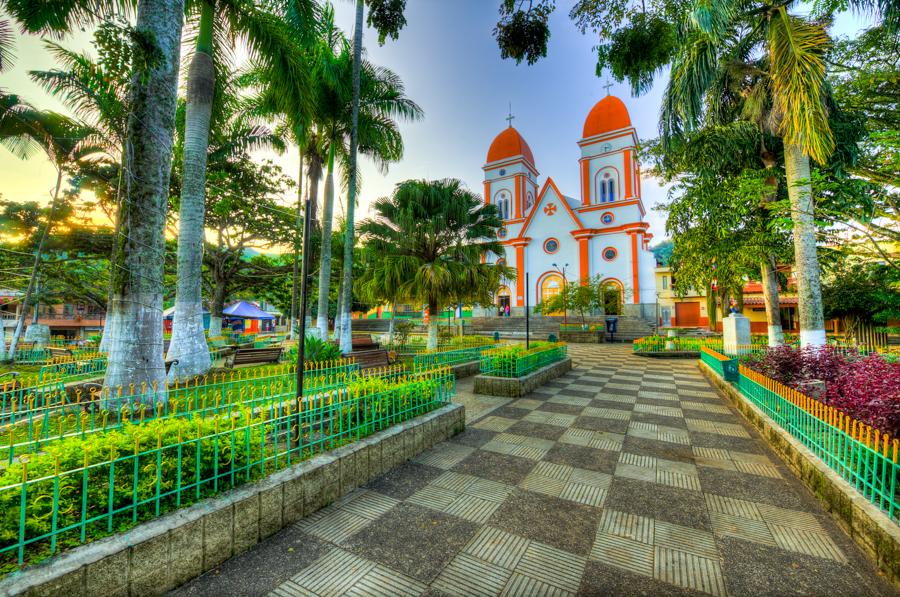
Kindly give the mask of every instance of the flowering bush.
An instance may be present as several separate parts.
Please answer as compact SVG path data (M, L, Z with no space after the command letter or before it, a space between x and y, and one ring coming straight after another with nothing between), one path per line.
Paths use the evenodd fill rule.
M752 369L774 380L794 388L799 388L807 381L820 380L825 382L825 392L819 397L824 403L841 410L848 415L894 436L900 435L900 363L889 362L880 355L875 353L864 356L851 349L836 349L831 347L798 349L788 346L782 346L762 353L749 355L743 358L743 363Z

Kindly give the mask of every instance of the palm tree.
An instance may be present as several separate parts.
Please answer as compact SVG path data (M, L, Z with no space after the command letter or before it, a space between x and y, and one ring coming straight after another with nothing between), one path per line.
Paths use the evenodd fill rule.
M391 198L382 198L374 203L375 218L363 221L359 231L365 238L365 250L376 256L387 278L397 282L398 295L427 305L430 313L428 348L437 347L438 308L452 301L488 302L490 293L495 292L504 279L515 275L510 268L482 262L482 256L490 253L502 255L502 246L495 235L502 223L495 205L484 205L481 198L465 189L460 181L449 179L436 181L412 180L400 183Z
M401 271L395 267L396 262L382 259L380 256L365 249L362 256L364 264L362 275L354 281L354 291L365 301L373 304L382 305L386 304L390 306L391 312L389 323L389 343L393 343L396 304L405 298L399 293L403 281Z
M10 345L9 354L14 356L17 344L23 330L26 313L31 302L40 270L42 256L46 242L54 223L54 218L58 209L59 197L65 172L76 162L96 154L103 149L93 143L98 137L95 129L54 112L41 112L35 116L32 125L37 133L33 136L43 147L48 157L57 170L57 177L46 221L38 239L28 286L27 286Z
M754 89L761 95L754 104L760 108L768 98L771 104L769 124L783 141L785 166L794 232L795 271L797 282L801 344L806 345L823 345L825 338L812 192L810 181L810 158L824 164L834 149L834 138L828 122L824 83L824 58L829 42L824 26L789 14L786 4L763 1L750 4L729 0L713 9L706 4L698 4L682 31L679 50L673 62L671 76L663 106L662 127L664 138L674 138L699 125L704 115L704 97L709 94L718 99L730 78L759 76L763 82Z
M211 122L217 118L214 110L215 96L222 94L221 83L231 79L221 72L229 66L221 62L221 58L228 55L235 36L243 35L252 54L284 72L283 78L304 89L308 83L305 63L297 59L298 44L307 40L316 4L310 0L292 0L279 8L277 15L258 8L252 0L197 0L195 9L199 11L195 51L192 57L187 80L187 95L182 184L180 206L175 310L172 338L166 359L178 361L169 372L173 376L191 376L205 373L212 366L203 325L201 295L204 230L204 198ZM282 18L289 22L303 21L303 27L290 29L282 24Z

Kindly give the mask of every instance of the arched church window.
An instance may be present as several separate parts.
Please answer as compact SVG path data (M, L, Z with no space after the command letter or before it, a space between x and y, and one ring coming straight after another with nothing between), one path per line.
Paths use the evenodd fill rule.
M604 179L600 184L600 202L603 203L607 202L607 189L606 182Z
M525 207L526 211L530 209L533 206L534 202L534 196L532 192L528 192L526 196L526 202Z
M495 196L495 202L500 213L501 219L506 220L510 218L511 208L511 201L510 194L506 191L502 191Z
M615 181L612 179L605 181L608 186L608 201L611 202L615 201Z

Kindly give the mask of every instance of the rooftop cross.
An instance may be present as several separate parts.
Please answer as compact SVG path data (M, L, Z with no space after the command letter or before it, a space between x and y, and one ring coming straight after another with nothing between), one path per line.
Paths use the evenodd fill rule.
M509 109L509 115L505 118L508 122L509 127L511 128L512 126L512 121L515 117L512 113L511 107L511 103L510 102Z
M606 96L610 95L610 88L614 85L609 81L608 77L607 80L606 84L602 86L602 87L606 89Z

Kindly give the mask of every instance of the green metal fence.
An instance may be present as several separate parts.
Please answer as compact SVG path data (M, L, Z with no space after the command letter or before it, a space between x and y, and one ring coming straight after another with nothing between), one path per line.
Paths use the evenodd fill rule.
M341 395L319 395L297 402L289 392L263 409L227 413L219 416L150 421L140 425L127 425L115 432L93 437L69 437L47 446L44 452L11 463L0 476L0 569L7 572L57 553L62 548L89 542L234 487L255 480L327 450L351 442L450 403L454 387L453 377L446 368L404 376L393 381L367 380L345 386Z
M26 348L17 347L15 355L14 362L18 364L28 365L43 364L49 361L51 358L50 352L46 348L40 347L24 347Z
M429 368L439 366L454 366L460 364L479 360L481 356L485 351L494 349L496 346L494 343L485 345L454 349L440 349L436 351L422 351L415 355L413 361L413 365L415 369Z
M525 345L512 345L485 351L480 357L480 370L482 374L503 377L522 377L552 363L565 359L567 355L567 345L563 343L535 343L530 350L526 350Z
M852 486L866 499L886 513L896 523L900 523L900 503L897 496L897 480L900 470L898 463L899 441L848 416L844 413L746 367L740 365L734 385L742 396L758 407L783 429L789 433ZM701 353L701 360L726 379L723 370L735 360L705 348Z
M102 356L86 360L75 360L45 365L40 368L38 375L38 382L61 381L65 383L99 376L105 373L107 365L107 358Z

